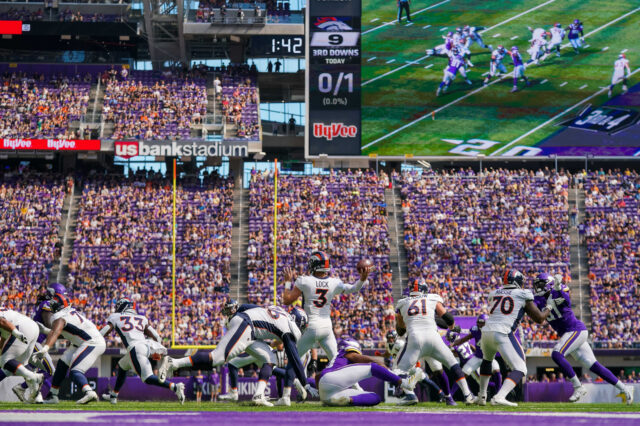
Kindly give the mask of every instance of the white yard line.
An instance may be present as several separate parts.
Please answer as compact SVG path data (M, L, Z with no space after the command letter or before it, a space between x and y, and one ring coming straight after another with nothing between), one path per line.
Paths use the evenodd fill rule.
M434 64L430 64L426 66L423 68L428 69L434 66Z
M511 36L510 40L515 40L520 36L516 35L512 37Z
M392 63L396 61L396 59L389 59L391 60L387 60L386 63L388 64Z
M416 60L401 66L385 73L373 78L362 83L361 86L366 86L366 85L385 77L407 67L411 65L416 64L429 57L429 55L426 55L422 57L417 59Z
M370 23L372 23L377 21L381 18L375 18L371 20Z
M448 29L448 27L443 27L438 31L442 32Z
M500 36L502 34L499 33L497 33L493 35L493 38L496 38Z
M447 108L475 94L484 89L513 75L513 73L509 73L491 82L487 85L474 90L448 103L443 106L436 109L386 134L363 146L362 149L367 148L380 142L427 118L433 114L438 113ZM585 35L585 38L594 34L639 11L640 11L640 7L633 10L593 30ZM361 84L363 86L371 82L394 72L401 68L398 68ZM552 0L529 10L530 11L534 10L555 0ZM416 63L426 58L427 56L417 59ZM569 42L561 47L563 48L571 45ZM506 22L514 19L513 17L504 22ZM401 67L402 68L408 66L408 64ZM494 26L495 27L502 24L501 23ZM521 16L524 12L520 14Z
M588 84L584 84L583 86L579 87L579 90L582 90L588 87Z
M489 71L488 71L484 73L483 72L482 76L487 76L489 73Z
M625 48L625 49L622 50L621 53L625 53L629 50Z
M548 79L545 79L541 81L540 84L544 84L548 82Z
M431 27L431 25L425 25L427 26L423 26L422 29L426 29Z
M415 23L412 22L407 23L405 26L407 26L408 27L413 25Z
M569 83L565 81L564 83L563 81L563 83L559 85L559 87L563 87Z
M366 62L369 62L374 60L378 57L375 56L366 60L368 61Z
M602 51L606 51L610 48L608 46L604 46L606 47L602 48Z
M487 32L498 27L514 20L531 12L543 7L556 1L557 0L548 0L548 1L514 16L493 26L480 31L479 33L482 33Z
M451 0L444 0L440 2L422 9L412 13L412 17L426 11L434 8L441 5L449 2ZM369 33L390 25L392 25L397 21L390 21L386 23L385 23L373 28L366 31L362 32L362 36Z
M504 151L511 146L519 142L525 138L551 123L560 117L564 115L585 103L597 96L605 92L608 88L606 87L601 89L579 102L559 113L543 123L538 126L515 139L506 145L498 149L489 155L494 156L500 152ZM631 75L636 74L640 69L638 68L632 72Z

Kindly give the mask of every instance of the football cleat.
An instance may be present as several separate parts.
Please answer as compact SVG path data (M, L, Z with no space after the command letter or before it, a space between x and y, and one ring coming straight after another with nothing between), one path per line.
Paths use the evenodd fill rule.
M439 87L436 92L436 95L437 97L440 96L441 92L441 88Z
M117 404L117 395L114 394L110 392L109 393L105 393L101 395L103 400L107 400L108 401L112 404L114 405Z
M452 396L449 395L444 398L446 405L451 406L457 406L457 404L454 400Z
M476 399L476 404L480 406L486 406L486 395L478 395L478 397Z
M498 405L515 407L519 406L517 405L519 404L508 401L506 398L499 398L495 396L491 399L490 403L494 406Z
M158 375L160 382L164 382L166 379L169 372L173 373L173 365L172 360L173 359L168 356L164 356L162 360L159 367L158 368Z
M622 93L625 94L628 92L628 87L625 85L623 85L622 88Z
M274 405L277 406L291 406L291 402L290 397L286 397L284 396L282 397L276 401Z
M258 406L262 406L273 407L274 405L273 403L269 402L265 395L264 394L260 394L258 395L254 395L252 399L252 404Z
M185 387L184 383L177 383L175 387L174 393L175 393L181 405L183 405L186 399L184 391Z
M304 386L302 386L301 382L296 378L293 383L298 393L298 401L304 401L306 400L308 395L306 390Z
M45 404L59 404L60 401L59 400L58 396L53 394L50 392L46 399L42 402Z
M471 393L469 393L469 394L465 396L465 403L469 405L474 404L475 404L478 398Z
M237 389L235 390L232 389L231 391L225 394L219 396L218 399L224 401L238 401L238 393Z
M37 404L43 404L44 401L41 393L39 391L36 397L35 396L34 403Z
M410 393L406 393L400 400L398 404L401 405L405 406L412 405L416 405L418 402L417 396L412 392Z
M28 389L25 393L25 400L29 402L33 402L35 398L38 394L42 385L44 380L44 376L40 373L36 373L34 379L26 379L26 383L28 384Z
M92 401L99 401L98 396L96 392L92 390L91 390L87 392L86 392L84 396L77 401L77 404L86 404Z
M25 395L26 389L22 388L21 384L18 384L12 388L12 391L21 402L27 402Z
M573 394L570 396L569 401L572 402L578 402L581 398L587 394L587 392L584 386L580 386L576 388L575 387Z

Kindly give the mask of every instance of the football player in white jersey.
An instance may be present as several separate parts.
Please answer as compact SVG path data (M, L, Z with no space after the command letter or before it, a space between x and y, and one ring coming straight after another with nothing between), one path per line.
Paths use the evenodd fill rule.
M400 300L396 307L396 329L399 334L407 334L406 343L398 358L398 369L408 373L420 358L432 358L446 366L456 378L457 383L463 393L466 403L475 403L475 397L471 392L466 381L465 375L450 349L444 342L437 329L436 316L442 319L449 329L453 329L455 321L452 315L444 308L442 298L436 294L428 294L428 286L416 282L413 290L408 297Z
M529 40L531 43L530 47L527 51L531 57L530 61L527 63L532 63L538 64L540 60L544 60L546 57L547 33L544 29L540 28L533 29L530 27L528 27L532 34L532 39Z
M285 289L283 293L283 304L291 305L302 296L304 303L304 309L307 314L309 322L308 326L297 345L298 353L303 355L317 344L321 346L330 361L337 355L337 344L331 321L331 301L335 295L344 294L353 294L359 292L367 280L371 268L364 268L358 271L361 278L353 285L343 283L339 278L329 277L330 267L330 259L327 253L316 251L311 254L308 263L310 275L299 276L293 284L293 271L289 268L284 270Z
M478 399L478 405L486 405L486 398L489 381L492 374L492 363L498 351L511 370L497 394L491 400L491 405L498 405L517 406L517 404L507 400L506 396L528 374L524 352L514 333L526 312L535 323L542 324L550 313L547 307L541 312L535 304L533 293L528 289L524 289L524 277L519 271L512 269L506 269L503 278L503 287L492 291L489 296L489 316L482 330L481 347L483 354L483 360L480 366L480 388Z
M35 399L38 394L44 379L43 374L35 373L24 367L29 361L39 334L39 327L33 320L24 315L12 310L0 306L0 346L1 350L0 361L0 382L9 375L14 375L23 377L28 385L28 392L25 396L25 400L31 402Z
M128 298L121 298L116 302L115 312L108 317L107 324L99 332L104 336L115 330L129 354L119 360L117 370L118 370L115 388L109 393L102 395L103 399L109 400L112 404L116 404L119 391L125 383L128 371L132 369L146 384L153 385L169 389L176 394L182 405L185 400L184 383L173 383L167 380L161 381L153 372L150 358L160 359L167 355L167 350L161 343L161 338L154 328L150 326L147 318L137 313L133 302Z
M265 369L265 367L274 365L277 361L275 355L265 340L282 340L289 363L292 367L300 383L306 383L306 376L296 348L296 343L300 337L301 333L295 319L282 308L275 306L264 308L249 304L241 305L231 304L228 306L235 306L235 311L227 312L223 310L223 314L230 317L226 333L217 345L216 349L210 352L198 352L191 356L177 359L167 357L159 369L160 380L164 380L169 372L186 367L193 369L209 370L233 359L245 352L257 359L265 359L269 361L262 366L261 373L266 378L271 376L272 368ZM260 388L255 392L259 395L263 394L266 387L266 379L258 383ZM263 397L263 401L258 401L257 405L272 405L263 403L267 400ZM307 395L306 391L302 388L302 399L306 399Z
M557 23L550 29L549 33L551 34L551 39L547 45L547 54L550 54L554 49L556 52L556 56L560 57L560 52L562 41L564 40L566 33L565 31L559 23Z
M507 73L507 70L505 66L502 61L507 54L506 50L503 45L498 45L496 49L492 53L490 63L490 70L488 74L483 82L483 85L487 85L491 78Z
M615 85L622 82L622 94L625 94L628 90L627 84L627 80L630 76L631 72L629 62L624 53L621 53L618 57L614 64L614 71L608 93L608 97L612 97L612 91Z
M80 405L93 401L98 401L98 396L88 383L85 373L105 351L106 346L104 338L93 323L71 306L66 294L55 293L50 300L50 307L53 314L51 319L52 325L41 350L33 355L35 361L44 357L60 336L69 341L70 345L58 361L52 383L52 388L45 402L55 404L59 402L58 395L60 386L69 370L72 381L84 392L84 396L77 401Z
M492 45L486 45L483 40L481 34L480 36L480 31L486 28L482 26L473 26L465 25L462 31L465 37L466 41L465 47L469 50L473 43L477 43L481 48L485 48L491 50L492 50Z

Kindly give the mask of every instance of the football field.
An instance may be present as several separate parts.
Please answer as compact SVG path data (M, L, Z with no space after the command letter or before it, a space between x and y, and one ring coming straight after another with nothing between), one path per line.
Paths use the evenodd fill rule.
M419 0L412 2L412 22L396 23L396 3L380 0L364 0L362 22L362 134L363 154L396 155L524 155L528 149L560 129L556 124L574 116L588 105L600 105L605 102L615 59L624 51L631 65L630 87L640 80L640 2L627 0L513 0L509 1ZM446 58L426 57L425 50L441 44L443 35L465 25L483 26L482 36L486 44L518 47L524 59L528 60L530 33L526 27L550 29L556 22L566 27L577 18L584 23L585 47L576 55L565 37L560 57L550 55L538 65L529 65L526 70L532 86L526 87L519 81L519 92L510 93L513 81L509 74L482 87L483 76L489 69L490 51L475 44L470 48L474 67L467 70L473 85L469 87L459 75L447 92L437 98L435 94L447 62ZM502 60L510 73L513 69L510 58ZM613 93L620 94L620 84Z
M640 416L637 405L603 404L523 403L518 407L488 407L466 406L448 407L434 403L423 403L410 407L401 407L384 404L369 408L345 407L324 407L317 403L294 404L290 407L256 407L246 404L199 403L191 402L181 405L176 402L122 402L115 405L103 402L87 406L79 406L71 402L63 402L54 409L50 406L30 406L22 404L0 403L0 423L23 424L93 424L106 423L129 424L174 424L185 425L208 424L229 424L294 425L305 424L382 425L406 423L465 425L471 423L478 425L534 423L541 426L585 424L610 425L631 425L640 423Z

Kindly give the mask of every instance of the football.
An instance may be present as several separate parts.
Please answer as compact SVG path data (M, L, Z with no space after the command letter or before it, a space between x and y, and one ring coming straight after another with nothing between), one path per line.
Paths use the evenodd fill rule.
M371 267L373 266L373 262L369 259L367 258L363 258L358 262L357 267L358 272L360 272L362 269Z

